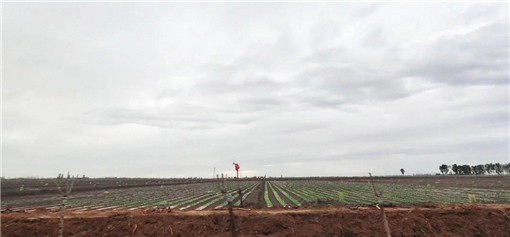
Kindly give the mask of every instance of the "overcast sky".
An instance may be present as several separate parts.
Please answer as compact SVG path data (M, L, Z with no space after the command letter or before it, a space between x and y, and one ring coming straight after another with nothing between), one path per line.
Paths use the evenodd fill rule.
M93 177L107 176L162 177L212 176L214 166L218 172L233 172L232 161L239 162L243 175L307 176L398 174L401 167L409 173L436 173L440 164L475 164L491 162L509 162L509 4L428 3L424 4L276 3L197 4L139 3L4 3L3 12L2 175L8 177L30 176L49 177L68 171Z

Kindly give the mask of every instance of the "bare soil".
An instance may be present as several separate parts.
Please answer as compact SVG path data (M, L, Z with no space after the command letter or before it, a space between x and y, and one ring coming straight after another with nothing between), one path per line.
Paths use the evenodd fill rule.
M65 236L230 236L228 214L226 210L186 211L177 211L166 208L143 208L134 210L123 209L80 211L68 211L65 220ZM279 236L381 236L385 235L380 212L376 207L304 207L291 209L258 209L238 208L234 210L236 226L236 233L240 236L258 236L262 235ZM462 205L428 205L404 207L385 207L393 236L510 236L510 204L467 204ZM58 236L58 213L42 208L17 212L5 211L1 214L1 236Z

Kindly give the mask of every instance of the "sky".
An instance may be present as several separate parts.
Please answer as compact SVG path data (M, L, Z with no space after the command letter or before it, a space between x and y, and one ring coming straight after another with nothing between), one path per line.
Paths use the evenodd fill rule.
M328 176L395 175L403 167L407 174L435 174L441 164L482 164L492 162L509 162L509 3L473 4L469 3L99 3L4 3L2 15L2 177L52 177L63 171L93 177L212 177L214 168L219 173L234 174L232 161L241 165L241 176Z

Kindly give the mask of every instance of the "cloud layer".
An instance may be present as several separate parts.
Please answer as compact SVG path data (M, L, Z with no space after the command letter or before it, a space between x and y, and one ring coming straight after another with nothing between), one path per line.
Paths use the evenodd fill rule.
M464 163L509 162L509 25L508 4L438 4L264 3L169 4L165 3L5 3L3 20L3 175L8 177L27 176L51 176L67 170L91 176L182 177L193 176L211 177L213 167L222 172L232 172L231 164L234 159L241 164L243 175L303 176L385 174L398 174L401 167L409 173L433 173L441 163Z

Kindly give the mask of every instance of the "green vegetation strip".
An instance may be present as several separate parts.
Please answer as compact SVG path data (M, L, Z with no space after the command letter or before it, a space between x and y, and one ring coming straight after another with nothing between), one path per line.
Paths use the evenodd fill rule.
M224 202L216 206L215 209L217 209L225 207L228 203L229 202L225 201ZM234 202L234 206L239 206L240 202L240 200L238 200L235 204ZM248 188L247 188L242 191L244 193ZM256 184L251 187L254 187L258 184ZM245 197L243 194L243 201Z
M291 200L292 203L297 206L301 206L301 203L293 197L290 195L280 187L277 185L273 183L272 186L273 187L274 187L279 191L286 197L290 200Z
M269 186L273 194L279 203L284 207L288 206L287 205L286 202L282 199L273 187L273 186L269 181Z
M264 197L266 204L267 207L273 207L273 205L271 201L270 201L268 189L268 182L265 182L264 193Z
M249 191L245 192L244 190L243 193L244 193L242 197L242 200L245 200L249 194L251 194L254 189L259 185L257 184L253 185L250 189L249 187ZM240 199L238 200L234 203L234 206L240 206L241 199L240 201Z

